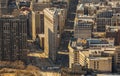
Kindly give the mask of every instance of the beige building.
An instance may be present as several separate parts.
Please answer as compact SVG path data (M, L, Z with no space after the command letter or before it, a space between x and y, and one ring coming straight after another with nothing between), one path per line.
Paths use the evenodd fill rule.
M44 32L44 15L42 11L34 11L36 12L32 11L32 39L35 40L35 39L38 34L43 34Z
M35 23L36 22L35 19L36 21L35 16L36 16L34 11L32 11L32 21L31 30L32 28L31 33L32 39L35 40L36 36Z
M56 59L57 49L58 45L57 47L58 42L57 44L57 39L58 35L57 37L58 27L58 12L56 8L47 8L45 9L44 10L44 28L45 26L44 30L45 38L44 43L45 47L44 45L44 50L47 56L53 60L54 62Z
M116 58L115 56L116 63L115 61L116 65L115 68L116 66L116 71L120 73L120 47L117 47L117 49L115 54Z
M109 51L109 48L108 50L106 49L88 49L90 48L85 49L85 48L81 46L84 45L76 40L78 39L73 39L70 43L68 49L69 47L69 68L71 68L73 64L77 63L80 64L80 65L85 67L89 69L95 70L101 72L111 72L112 70L112 57L108 55L111 55L106 51ZM112 52L116 50L114 49L109 52L112 54L115 52Z
M43 34L44 32L44 15L43 10L46 8L50 7L50 0L32 0L30 8L32 11L32 19L31 32L32 32L31 35L32 39L35 40L37 35L39 34Z
M75 22L74 27L74 37L77 38L85 38L83 39L91 38L92 30L92 24L85 21L79 21L79 20Z
M30 8L32 9L30 10L37 11L41 11L45 9L43 8L47 8L50 7L50 0L32 0Z
M113 10L109 10L105 9L107 10L101 10L97 11L96 18L97 31L100 32L104 32L112 30L112 31L119 31L117 29L120 29L119 24L120 26L120 17L119 19L120 13L114 13L114 11ZM114 28L118 28L115 30L112 29L116 29Z
M80 64L83 66L85 66L90 69L96 70L102 72L111 72L112 70L112 57L105 57L99 56L101 57L97 56L98 57L94 56L90 56L89 52L90 51L84 51L86 52L82 51L84 52L80 52L79 56L80 58ZM89 54L89 55L85 55L88 54ZM102 65L103 64L105 65Z
M38 41L38 43L41 49L44 49L44 41L45 35L43 34L39 34L37 35Z
M58 12L59 17L58 15L59 19L58 17L59 23L58 21L59 25L58 27L60 28L58 30L60 34L62 34L64 30L65 23L66 17L66 9L59 9L59 14Z
M36 28L35 26L36 30L36 34L40 34L44 33L44 15L43 11L36 11L35 14L36 14L35 17L35 22Z
M94 25L94 15L93 17L94 11L95 9L92 7L94 6L86 6L92 8L93 8L93 10L92 10L88 12L88 10L86 13L86 9L84 4L78 4L76 11L76 16L74 22L74 37L77 38L85 38L83 39L91 38L92 34L92 30ZM89 8L87 9L91 10ZM90 14L91 11L92 14Z

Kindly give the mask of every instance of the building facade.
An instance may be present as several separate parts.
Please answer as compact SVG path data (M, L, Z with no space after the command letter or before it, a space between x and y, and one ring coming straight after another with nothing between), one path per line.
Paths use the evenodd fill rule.
M0 15L7 13L7 10L8 0L0 0Z
M68 47L69 51L69 68L72 68L72 65L75 64L79 64L84 67L88 69L91 69L95 71L102 72L111 72L112 70L112 57L108 55L110 54L108 53L114 53L115 49L113 47L113 52L112 50L110 51L109 51L110 49L107 50L107 48L105 49L95 49L95 47L92 51L90 48L86 48L86 50L84 44L80 43L82 41L78 42L77 39L72 39L72 41L70 42ZM101 64L105 64L106 65L101 65ZM107 52L108 51L110 52Z
M57 34L58 30L57 32L58 26L58 13L56 8L51 9L53 8L47 8L45 9L44 10L44 25L45 29L44 27L45 41L44 39L45 42L44 43L45 47L44 45L44 50L47 56L53 60L54 62L56 60L57 48Z
M17 9L17 6L15 0L0 0L0 15L10 14L15 10L13 9Z
M119 74L120 72L120 47L117 47L115 55L116 57L115 56L116 63L116 67L115 65L116 69L116 70Z
M83 39L91 38L92 30L92 24L90 23L84 22L83 20L83 22L78 20L78 21L75 22L74 29L74 38L85 38Z
M44 13L41 11L35 11L37 12L32 11L32 27L31 25L32 29L32 32L31 30L32 33L31 32L32 35L32 39L35 40L36 36L39 34L43 34L44 32Z
M7 60L11 61L20 60L25 60L27 55L27 21L26 17L25 17L21 15L19 17L15 17L11 15L5 15L4 17L3 15L0 19L0 25L1 23L0 28L0 60L7 61Z

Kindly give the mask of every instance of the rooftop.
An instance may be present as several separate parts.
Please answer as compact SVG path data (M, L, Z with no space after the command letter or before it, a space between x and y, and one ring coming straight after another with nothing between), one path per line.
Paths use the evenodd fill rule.
M96 49L100 49L101 50L102 48L106 48L106 50L109 50L109 48L111 48L111 50L114 50L113 46L114 46L114 39L112 38L112 39L111 38L100 38L100 39L96 39L96 38L90 38L90 39L81 39L81 38L79 38L77 39L77 38L72 38L69 44L73 49L77 49L80 50L81 49L81 50L85 50L86 49L86 50L89 50L92 49L94 47L94 50L95 50L95 47ZM105 50L105 49L104 50Z
M108 60L113 58L110 57L104 57L100 56L102 57L89 57L90 60Z
M58 11L58 9L53 7L51 8L45 8L46 12L48 12L49 14L53 14L52 15L57 13Z

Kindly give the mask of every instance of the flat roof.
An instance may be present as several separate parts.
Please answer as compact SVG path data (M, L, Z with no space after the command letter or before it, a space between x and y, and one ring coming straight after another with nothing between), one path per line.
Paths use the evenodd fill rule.
M97 76L120 76L120 74L97 74Z
M91 60L108 60L113 58L111 57L104 57L100 56L102 57L87 57Z

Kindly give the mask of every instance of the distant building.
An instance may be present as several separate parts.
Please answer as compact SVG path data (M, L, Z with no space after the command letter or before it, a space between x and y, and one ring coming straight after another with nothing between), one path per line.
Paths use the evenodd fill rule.
M68 7L67 3L70 1L67 0L52 0L51 3L51 7L63 8L67 8Z
M30 5L31 10L36 11L42 11L46 8L50 7L50 0L40 0L42 1L36 0L35 2L35 0L31 2L31 7Z
M31 25L32 29L32 39L35 40L36 36L39 34L43 34L44 32L44 15L42 11L34 11L36 12L32 11L32 18L31 16L32 20L32 27Z
M89 44L87 44L89 48L103 48L110 47L114 47L114 39L113 38L109 39L110 38L106 39L108 38L104 39L97 39L93 38L91 39L87 39L87 43Z
M15 10L13 9L17 9L17 7L15 1L7 0L0 0L0 15L12 14L11 13Z
M117 14L114 14L111 20L112 20L111 24L113 24L111 26L109 25L106 26L106 37L109 38L114 38L115 40L115 45L119 45L120 41L119 42L120 36L119 37L120 29L120 17L119 19L120 14L119 13L115 13Z
M96 20L97 30L99 32L105 32L106 30L106 26L109 25L111 26L112 24L111 19L112 21L113 11L111 10L102 10L104 11L100 10L96 12L98 13L96 14L97 16Z
M77 10L76 11L78 15L79 13L82 17L84 15L87 16L93 16L96 12L96 6L95 8L94 4L90 3L92 4L88 3L90 4L85 4L81 3L83 4L78 4L77 6Z
M18 2L19 9L21 9L23 7L30 7L31 3L30 1L21 1L23 0L19 1Z
M64 9L59 9L58 12L58 16L59 14L58 18L59 22L57 23L59 23L58 30L61 36L62 32L63 33L65 25L66 15L66 10Z
M22 15L20 15L16 17L15 17L12 15L5 15L1 17L0 18L0 25L1 23L0 28L0 60L7 61L23 60L26 60L27 52L27 21L26 16Z
M85 38L83 39L91 38L92 30L92 24L86 21L84 21L76 20L74 26L74 37L77 38Z
M85 4L81 4L81 3L77 5L76 14L76 16L74 22L74 38L84 38L85 39L93 37L92 36L92 32L94 24L94 13L95 9L94 5L87 4L89 5Z
M7 11L8 6L7 8L8 0L0 0L0 14L1 16L4 12L4 14L8 12Z
M68 45L69 51L69 68L73 67L72 66L72 64L78 63L82 66L87 67L89 70L90 68L93 69L94 71L103 72L111 72L120 71L119 66L119 49L118 47L120 43L120 8L120 4L119 0L79 0L76 11L76 15L74 23L74 39L71 40L69 46ZM104 65L100 65L102 64L106 64L106 66ZM92 27L89 27L90 26Z
M51 0L50 5L51 9L52 8L54 7L60 9L58 10L62 12L60 14L64 16L64 20L68 19L67 18L67 14L69 7L69 2L71 1L67 0ZM64 22L65 21L61 22L64 23ZM60 15L59 14L59 16L60 16ZM61 20L62 20L62 19L61 18Z
M50 7L50 0L33 0L32 2L31 0L30 9L32 10L31 15L32 13L31 18L31 24L32 22L31 29L31 33L30 34L33 40L35 40L37 35L39 34L43 34L44 32L44 15L43 10L46 8Z
M58 35L57 37L58 29L58 10L55 8L47 8L45 9L44 10L44 25L45 29L44 27L45 41L44 39L45 42L44 43L45 47L44 45L44 50L47 56L53 60L54 62L56 60L57 50L58 46L56 45L58 45L57 40Z

